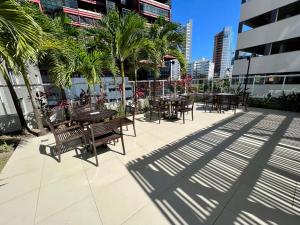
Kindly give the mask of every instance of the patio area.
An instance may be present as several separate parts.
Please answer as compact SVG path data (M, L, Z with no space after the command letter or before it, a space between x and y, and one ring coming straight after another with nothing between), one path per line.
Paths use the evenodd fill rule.
M73 151L62 154L62 160L60 164L48 154L55 143L53 134L28 140L20 144L0 175L0 224L11 225L55 225L115 225L124 224L128 225L201 224L210 225L245 224L272 225L276 224L289 225L298 225L300 220L300 115L295 113L257 109L251 109L247 112L206 113L197 106L194 112L194 122L188 114L184 125L181 120L174 122L163 121L159 125L157 121L150 122L141 115L137 116L136 125L137 137L133 136L132 126L125 133L124 140L127 154L122 156L121 143L109 145L110 151L99 149L99 168L93 165L94 158L83 159Z

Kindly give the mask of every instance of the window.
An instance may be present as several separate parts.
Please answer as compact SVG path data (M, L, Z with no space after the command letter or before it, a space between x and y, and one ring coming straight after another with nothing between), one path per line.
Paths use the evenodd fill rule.
M297 1L293 3L283 7L279 9L278 14L278 16L277 21L278 21L292 17L300 14L300 1Z
M282 53L295 51L299 51L300 49L300 37L296 38L295 38L282 41L273 43L272 46L271 54L277 54Z
M168 17L169 15L169 11L164 9L159 8L155 6L145 3L140 3L140 9L142 12L147 13L158 16Z
M297 76L286 77L285 85L286 84L300 84L300 74Z

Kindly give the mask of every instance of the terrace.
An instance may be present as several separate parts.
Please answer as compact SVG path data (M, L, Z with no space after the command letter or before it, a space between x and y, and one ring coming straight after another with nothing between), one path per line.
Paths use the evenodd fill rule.
M171 122L164 120L159 125L157 121L151 122L142 114L137 116L136 121L137 137L134 137L132 128L124 132L124 138L127 154L122 156L121 142L108 146L112 151L102 148L98 149L99 167L94 166L91 162L94 158L78 154L73 150L62 154L62 162L58 163L49 153L55 144L53 134L28 140L20 144L0 175L0 224L90 224L129 224L214 224L218 225L231 224L298 224L300 213L300 152L300 115L296 113L250 108L246 113L239 109L235 115L231 110L223 113L204 112L201 105L196 104L194 111L194 121L187 119L185 125L180 121Z

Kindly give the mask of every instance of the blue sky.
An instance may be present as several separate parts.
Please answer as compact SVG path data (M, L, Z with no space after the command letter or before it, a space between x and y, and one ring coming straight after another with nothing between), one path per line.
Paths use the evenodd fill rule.
M194 20L193 21L192 59L195 60L204 57L212 60L213 50L214 35L223 29L224 26L232 26L234 33L233 42L235 47L237 36L237 31L239 19L240 12L241 0L172 0L172 21L185 24L190 19Z

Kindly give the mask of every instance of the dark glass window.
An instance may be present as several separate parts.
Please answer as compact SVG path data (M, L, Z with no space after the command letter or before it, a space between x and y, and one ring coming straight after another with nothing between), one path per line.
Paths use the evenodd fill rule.
M143 12L158 16L168 17L169 13L169 11L146 3L140 3L140 10Z

